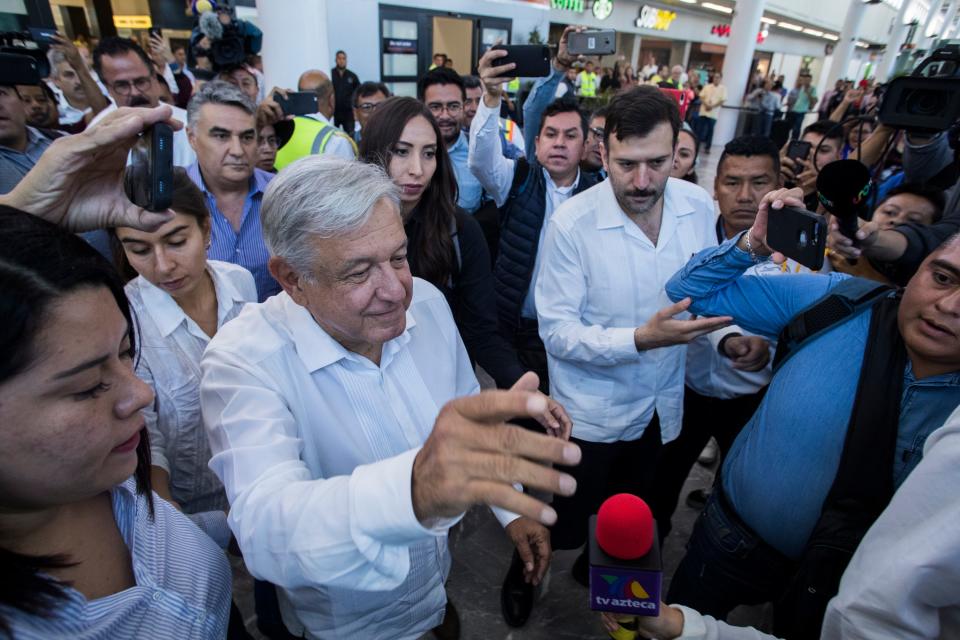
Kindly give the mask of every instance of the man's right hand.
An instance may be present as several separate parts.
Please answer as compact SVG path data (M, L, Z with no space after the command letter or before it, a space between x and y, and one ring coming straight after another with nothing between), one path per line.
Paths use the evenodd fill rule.
M484 102L488 108L495 108L499 105L502 94L502 85L512 80L513 74L508 73L517 67L515 63L509 63L499 66L495 66L497 60L508 55L506 50L490 48L481 58L478 64L478 72L484 88Z
M285 99L288 98L286 90L274 87L265 97L260 103L257 108L257 116L258 126L273 125L287 117L279 104L274 98L274 94L278 94Z
M476 503L496 506L532 519L548 526L554 524L557 516L553 508L529 495L516 490L512 485L517 482L527 487L566 496L572 495L577 487L572 476L550 468L550 464L571 466L579 463L581 454L578 446L560 439L532 432L505 422L514 417L535 417L547 411L547 400L542 394L518 390L502 391L496 390L456 399L442 407L429 437L416 457L413 465L412 492L414 512L420 522L457 516Z
M687 298L660 310L642 327L636 329L634 335L635 344L638 351L643 351L651 349L688 343L700 336L730 325L734 319L729 316L723 316L712 318L695 318L680 320L673 318L688 309L692 302L691 298Z

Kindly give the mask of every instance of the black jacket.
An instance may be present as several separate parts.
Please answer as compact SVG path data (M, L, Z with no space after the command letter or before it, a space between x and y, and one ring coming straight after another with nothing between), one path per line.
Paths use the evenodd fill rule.
M353 104L353 96L354 92L360 83L358 76L348 69L344 70L342 77L335 66L331 71L331 78L335 94L335 113L342 113L352 112Z
M514 350L497 331L496 301L487 245L479 223L459 208L456 214L456 233L453 238L455 246L459 248L453 276L449 282L441 283L433 282L441 291L447 300L471 361L479 364L495 381L499 388L510 388L525 372ZM413 276L420 276L420 266L417 262L419 220L415 210L405 226L408 238L408 261Z

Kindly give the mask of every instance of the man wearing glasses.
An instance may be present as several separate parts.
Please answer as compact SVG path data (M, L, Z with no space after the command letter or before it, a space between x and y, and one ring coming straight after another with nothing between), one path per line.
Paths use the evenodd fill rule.
M451 69L437 68L430 71L421 78L418 84L418 97L428 108L435 118L445 144L456 175L458 190L457 205L470 213L475 213L481 203L483 188L468 168L469 139L461 129L461 117L466 97L465 87L461 76Z
M352 133L355 142L359 145L364 126L379 104L391 96L389 90L384 83L368 81L361 84L355 91L353 97L353 108L354 116L357 126Z
M145 51L132 40L118 37L107 37L102 39L92 54L94 68L108 91L113 104L100 112L88 126L93 126L108 113L119 107L157 107L160 103L161 88L158 83L150 60ZM187 138L186 125L173 134L173 165L187 167L196 162L196 157ZM187 124L187 112L183 109L170 105L173 110L173 118Z
M582 158L580 164L581 170L598 173L602 179L606 179L601 153L601 144L603 140L607 111L605 106L597 109L591 116Z

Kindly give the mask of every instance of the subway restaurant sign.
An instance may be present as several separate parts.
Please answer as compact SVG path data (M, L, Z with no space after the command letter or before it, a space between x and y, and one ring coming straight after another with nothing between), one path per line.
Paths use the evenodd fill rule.
M553 9L564 10L575 12L583 12L585 8L585 0L551 0L551 6Z
M634 23L639 28L667 31L678 15L674 12L645 5L641 7L639 16Z

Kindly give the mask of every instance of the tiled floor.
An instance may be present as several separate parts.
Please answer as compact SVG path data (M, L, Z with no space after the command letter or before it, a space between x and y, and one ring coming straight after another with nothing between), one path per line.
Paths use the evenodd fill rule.
M460 613L463 640L566 640L608 637L599 626L597 615L589 612L586 589L571 579L570 570L578 551L563 551L554 553L551 569L541 589L531 618L523 629L510 629L504 622L500 613L499 594L501 584L512 555L512 545L487 508L474 508L450 534L453 563L448 585L448 594ZM698 513L684 505L682 499L674 518L674 528L663 546L664 592L668 589L670 577L683 556L685 544ZM235 593L240 607L253 632L252 584L241 564L235 566ZM697 169L700 185L711 193L718 160L722 149L716 146L709 154L702 154ZM767 626L770 617L768 607L741 607L730 618L731 623ZM713 479L713 470L695 464L681 497L694 488L709 487Z

